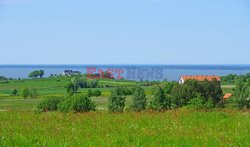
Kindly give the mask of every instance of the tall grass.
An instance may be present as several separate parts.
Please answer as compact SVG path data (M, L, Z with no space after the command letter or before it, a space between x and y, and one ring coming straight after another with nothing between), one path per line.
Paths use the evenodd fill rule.
M97 112L77 114L72 113L66 114L55 112L51 113L35 114L30 111L22 111L16 112L14 111L0 112L0 146L31 146L35 145L40 146L121 146L232 146L250 146L250 117L249 112L243 112L228 110L219 110L207 112L199 111L181 110L162 112L147 112L137 113L129 112L116 114L105 112Z

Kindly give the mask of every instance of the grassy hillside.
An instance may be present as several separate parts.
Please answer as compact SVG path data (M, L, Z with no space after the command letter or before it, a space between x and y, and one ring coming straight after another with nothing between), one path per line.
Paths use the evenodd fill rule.
M120 80L99 80L99 88L91 88L98 89L103 93L98 97L92 97L92 100L95 101L98 111L89 113L70 113L66 114L57 112L50 112L38 114L34 113L35 106L46 96L64 96L66 93L65 85L69 78L63 77L58 78L31 79L19 80L13 80L6 83L0 83L0 146L250 146L250 115L249 111L239 111L224 109L216 109L212 111L202 111L186 110L185 108L163 112L157 112L145 111L140 113L136 113L127 111L123 113L109 113L106 111L108 98L113 87L120 86L130 87L143 84L139 82ZM38 98L34 99L23 99L20 94L20 90L25 87L36 88L39 94ZM147 95L148 102L152 97L152 92L155 86L143 86ZM232 92L233 85L222 85L223 92ZM18 96L12 96L10 92L14 89L18 90ZM90 88L84 88L77 91L80 93L86 93ZM126 101L126 107L131 101L131 96L127 96Z
M19 110L17 109L28 110L33 110L37 104L38 103L39 103L41 99L47 96L63 96L67 93L66 92L65 86L70 77L57 77L53 78L31 79L16 80L12 80L7 83L0 83L0 109L14 109ZM90 89L97 89L101 91L102 95L99 97L94 97L93 99L96 103L98 108L102 109L107 107L107 99L113 87L120 86L133 87L131 86L142 84L139 82L123 80L100 79L98 83L98 85L102 87L103 88L83 88L78 90L79 93L86 93ZM38 89L37 90L39 95L37 99L32 99L24 100L21 95L21 89L25 87L34 88ZM147 95L148 100L152 97L152 93L154 86L147 86L149 87L144 86L145 92ZM222 88L225 93L228 92L232 92L233 85L222 85ZM18 92L17 96L15 96L11 95L11 91L16 88ZM130 97L127 98L127 103L129 103L130 99Z

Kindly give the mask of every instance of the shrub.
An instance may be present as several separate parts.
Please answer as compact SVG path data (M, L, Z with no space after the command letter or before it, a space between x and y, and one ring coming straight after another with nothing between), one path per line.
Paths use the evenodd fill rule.
M75 112L85 112L94 111L96 107L95 103L91 101L91 100L88 96L84 95L77 95L79 96L75 96L75 98L73 100L72 107Z
M93 96L94 96L96 97L101 96L101 94L102 94L100 90L96 90L93 92Z
M28 95L29 97L30 92L28 87L26 87L22 89L22 95L24 99L27 99Z
M11 93L11 94L15 96L15 94L16 96L18 91L15 89L13 89Z
M125 105L125 97L122 93L122 89L121 88L117 88L112 91L110 96L108 100L108 107L109 111L114 112L123 112Z
M8 84L10 82L8 81L0 81L1 84Z
M91 89L89 89L87 93L88 98L89 97L92 97L93 95L93 93Z
M75 95L73 96L65 97L63 101L60 102L58 106L58 110L62 112L69 112L71 110L75 112L87 112L92 110L94 111L96 107L95 103L91 101L91 100L88 96L84 95Z
M68 82L65 87L68 94L68 95L72 95L75 94L78 88L79 87L75 87L75 85L73 83L69 82Z
M72 96L67 96L69 97L64 97L62 101L58 104L58 110L61 112L68 112L72 109L72 105L73 99L72 101Z
M152 101L150 102L149 107L150 109L157 110L164 110L169 109L171 108L171 104L170 99L166 99L164 93L162 89L158 84L154 91L154 96Z
M134 93L132 97L132 103L131 108L135 111L141 111L146 109L146 97L144 91L144 89L138 86L137 88L136 86Z
M228 100L228 105L234 108L240 109L247 108L249 109L250 107L250 92L249 90L248 85L241 83L239 83L234 90L233 96L232 98Z
M0 76L0 81L4 81L9 79L3 76Z
M32 88L34 89L29 90L29 97L32 98L37 98L38 97L38 93L36 88Z
M194 98L189 101L187 106L189 107L187 108L196 109L202 109L204 105L205 102L203 97L200 95L196 95L198 96Z
M189 80L184 83L185 84L179 85L181 84L174 85L172 89L171 90L170 94L172 98L172 103L173 103L178 107L186 106L191 99L194 98L199 94L206 100L207 102L210 98L215 106L216 105L220 102L223 95L223 93L219 82L215 81L205 81L201 82L193 80Z
M59 102L60 104L61 98L57 97L48 97L46 98L42 101L42 102L38 104L37 108L38 110L44 112L51 111L55 111L59 108L58 107Z
M213 109L215 106L213 102L212 98L211 98L207 100L203 106L203 108L208 109ZM219 103L218 102L218 104L219 104Z
M132 95L133 93L132 89L125 87L120 89L122 89L122 94L127 95Z

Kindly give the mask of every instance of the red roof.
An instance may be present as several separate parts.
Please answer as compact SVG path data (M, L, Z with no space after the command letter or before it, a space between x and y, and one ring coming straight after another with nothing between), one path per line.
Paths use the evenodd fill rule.
M213 75L211 76L198 75L196 76L181 76L181 77L184 81L187 80L192 80L203 81L207 80L208 81L212 81L216 80L217 81L221 81L220 77L218 76Z
M224 101L225 100L229 99L232 95L232 93L226 93L223 97Z

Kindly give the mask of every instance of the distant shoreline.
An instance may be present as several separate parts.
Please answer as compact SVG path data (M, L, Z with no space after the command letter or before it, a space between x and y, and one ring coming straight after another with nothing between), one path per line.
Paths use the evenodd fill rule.
M73 68L92 67L105 67L103 68L110 67L118 67L122 68L137 67L158 67L166 69L184 69L193 70L191 69L198 70L250 70L250 64L229 65L223 64L224 65L217 64L219 65L191 65L193 64L187 65L177 65L179 64L174 65L168 64L170 65L165 64L159 65L161 64L56 64L52 65L42 64L19 64L21 65L15 64L2 64L1 66L0 64L0 68Z

